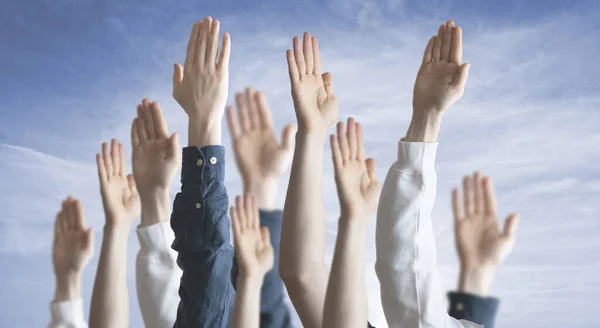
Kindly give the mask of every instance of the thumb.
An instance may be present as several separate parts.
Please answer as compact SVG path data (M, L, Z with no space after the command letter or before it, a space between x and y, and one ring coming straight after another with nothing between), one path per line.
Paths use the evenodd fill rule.
M174 133L170 136L169 141L169 145L167 153L168 158L177 158L177 157L179 153L180 145L179 140L178 133Z
M86 232L85 239L85 248L88 250L93 250L94 238L93 228L89 228Z
M513 213L508 216L504 223L503 236L509 240L513 240L516 234L517 224L518 226L519 217L517 214Z
M260 229L262 241L265 249L271 247L270 236L270 232L268 228L266 227L261 227Z
M459 71L459 72L453 83L455 86L460 87L464 87L468 78L469 73L470 65L469 63L465 63L460 66Z
M324 85L325 90L328 96L332 96L334 93L332 76L331 73L327 72L323 74L322 73L322 77Z
M174 64L173 79L173 96L174 96L180 85L182 81L183 77L183 68L180 64L176 63Z
M296 125L294 124L289 124L284 127L284 128L282 132L282 143L281 145L282 149L287 150L291 150L293 146L293 136L295 135L296 129Z

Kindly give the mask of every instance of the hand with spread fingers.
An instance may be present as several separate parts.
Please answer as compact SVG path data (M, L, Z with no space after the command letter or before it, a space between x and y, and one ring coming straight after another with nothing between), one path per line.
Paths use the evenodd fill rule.
M228 92L228 82L229 74L228 69L230 53L230 35L224 32L220 54L219 50L219 35L220 25L218 20L207 17L202 21L194 24L187 47L185 63L183 67L179 64L174 64L173 83L173 96L189 116L189 123L190 145L203 146L198 144L220 144L220 123L224 113Z
M418 72L413 92L413 108L414 114L426 115L427 114L441 114L462 97L468 76L469 64L465 63L461 64L462 56L462 31L459 26L455 26L453 21L449 21L445 24L440 25L437 36L432 37L426 47L421 67Z
M236 118L233 108L229 107L227 111L228 123L232 138L232 142L235 153L236 164L241 174L245 191L251 193L256 199L260 208L268 208L273 206L272 201L266 199L275 198L274 195L263 195L272 193L262 190L272 185L276 191L278 179L289 165L293 148L293 136L295 132L295 125L289 124L283 128L281 144L277 140L270 112L264 95L260 92L254 92L249 88L243 93L237 93L236 98L238 113L238 118Z
M52 254L52 259L54 270L56 277L56 293L54 301L58 302L81 299L80 287L81 275L84 268L92 256L93 252L93 232L92 228L86 229L83 212L80 201L69 196L68 198L63 201L61 210L57 215L54 228L54 238Z
M113 226L130 225L133 220L140 214L140 201L132 174L126 175L126 168L123 144L118 143L116 139L112 139L111 144L110 151L107 143L102 143L102 154L97 154L96 157L103 205L106 217L106 225Z
M514 245L518 220L518 214L510 214L506 220L502 231L498 228L496 203L492 183L490 177L482 177L479 173L475 173L473 178L467 176L463 180L463 206L461 202L459 188L453 190L452 200L455 222L455 239L461 265L461 271L459 285L459 291L469 292L483 296L487 295L493 274L497 265L501 263L511 251Z
M322 68L319 48L318 43L316 38L312 37L306 31L302 42L299 37L294 37L293 42L293 51L288 49L286 53L287 59L293 99L299 128L303 131L311 131L324 132L337 121L338 113L338 101L333 89L333 83L331 73L326 73L322 74Z
M368 219L369 215L373 213L377 207L380 193L380 184L376 177L375 162L372 158L365 160L365 153L362 128L354 119L349 117L346 130L342 122L337 123L337 136L331 135L330 140L335 172L335 177L341 208L341 217L345 219Z

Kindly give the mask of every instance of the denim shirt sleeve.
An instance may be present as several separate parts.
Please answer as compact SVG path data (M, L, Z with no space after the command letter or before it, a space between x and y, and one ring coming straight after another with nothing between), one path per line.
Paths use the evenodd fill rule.
M259 210L260 227L268 227L270 234L270 239L274 252L274 264L272 269L265 275L261 292L260 317L260 328L280 328L291 327L292 320L289 308L285 301L284 284L278 273L278 264L280 244L280 239L282 219L282 210ZM234 285L238 274L237 265L234 264L234 269L232 272L232 281Z
M171 247L178 252L177 263L182 271L179 290L180 301L177 312L177 317L174 327L207 327L224 328L228 327L235 296L235 292L229 278L233 260L233 249L230 243L230 224L228 216L228 196L224 185L225 151L222 146L208 146L203 148L189 147L183 148L183 161L181 179L182 186L174 201L171 223L175 238Z
M497 298L489 297L483 297L467 293L453 292L449 292L448 297L450 302L449 314L456 319L464 319L480 325L484 325L485 328L494 328L495 318L499 305L499 301Z

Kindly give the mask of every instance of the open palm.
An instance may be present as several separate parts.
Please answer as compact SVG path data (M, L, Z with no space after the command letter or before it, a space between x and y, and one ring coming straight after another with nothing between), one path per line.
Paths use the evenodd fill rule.
M290 163L291 154L293 149L293 136L295 128L291 123L283 129L281 145L277 140L270 113L264 95L260 92L253 92L249 87L245 93L237 93L236 98L238 113L238 118L236 118L233 108L229 107L227 111L228 122L235 154L236 163L244 181L245 185L251 185L255 182L272 181L278 179Z
M425 50L422 64L418 72L413 92L413 107L420 110L434 110L439 112L443 112L458 100L463 94L465 85L468 75L469 64L461 64L462 56L462 32L460 27L454 25L453 21L449 21L446 25L441 25L438 31L438 35L431 38Z
M63 201L61 210L57 215L54 228L54 238L52 255L54 270L57 275L80 273L91 258L93 251L93 232L91 228L86 229L83 213L80 202L70 196Z
M174 176L177 171L180 160L180 155L178 136L176 133L169 137L166 123L163 117L159 103L151 102L145 98L137 108L137 115L132 124L131 133L133 153L132 156L132 164L137 190L139 190L141 198L144 198L145 193L151 193L158 188L168 190Z
M332 77L330 73L326 73L322 74L322 68L320 54L317 39L305 33L302 43L298 37L293 38L293 49L286 52L293 99L299 126L308 130L316 129L325 130L336 122L338 115L338 102L333 89Z
M463 181L463 199L464 205L460 205L460 196L458 188L453 191L453 203L455 222L456 244L462 266L468 268L476 267L481 268L489 268L500 264L513 248L518 217L516 214L511 214L506 220L503 232L499 229L497 221L497 212L492 184L488 177L482 177L477 172L473 178L465 177Z
M230 213L234 234L234 240L236 255L241 274L247 277L254 276L263 276L273 267L274 257L274 252L270 242L269 230L265 227L259 228L259 215L257 206L253 197L247 194L243 197L239 196L236 197L236 206L230 209Z

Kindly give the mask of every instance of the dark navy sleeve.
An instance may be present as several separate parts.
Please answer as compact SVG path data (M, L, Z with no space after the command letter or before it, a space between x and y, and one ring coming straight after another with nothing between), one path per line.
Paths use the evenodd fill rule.
M278 273L278 264L280 244L280 239L282 219L282 210L276 210L270 211L264 210L259 210L260 226L268 228L270 233L270 240L274 250L274 264L272 269L265 275L261 292L260 317L260 328L286 328L291 327L292 323L290 311L285 301L284 284ZM234 286L238 274L237 265L234 264L234 269L232 272L232 279Z
M494 326L496 314L499 306L499 299L492 297L483 297L467 293L453 292L449 292L448 297L450 302L449 315L459 320L464 319L479 325L483 325L486 328L493 328Z
M173 206L173 211L170 222L175 235L172 248L178 252L177 263L182 271L179 291L180 301L177 312L177 317L174 327L179 328L197 327L228 328L235 295L235 291L230 280L233 258L233 248L230 243L230 222L228 216L228 195L224 184L225 150L222 146L188 147L183 149L183 161L181 177L181 192L177 194Z

